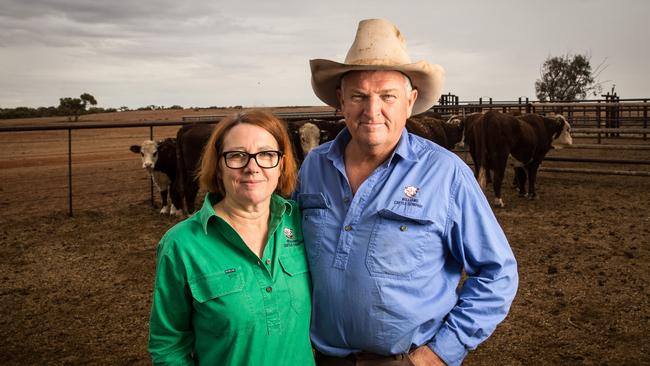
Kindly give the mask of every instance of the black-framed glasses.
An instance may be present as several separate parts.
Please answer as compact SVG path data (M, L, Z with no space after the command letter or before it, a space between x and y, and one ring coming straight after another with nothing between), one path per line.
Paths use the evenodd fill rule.
M227 151L222 153L227 167L233 169L241 169L247 166L252 157L260 168L269 169L278 166L282 153L281 151L271 150L267 150L254 153L248 153L244 151Z

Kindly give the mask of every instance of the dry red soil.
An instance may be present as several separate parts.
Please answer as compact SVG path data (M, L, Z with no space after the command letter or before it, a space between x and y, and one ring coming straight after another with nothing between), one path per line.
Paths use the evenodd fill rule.
M0 133L2 148L0 162L0 365L50 364L150 364L146 348L149 312L155 269L155 247L160 236L177 221L158 214L159 209L151 206L149 179L140 168L139 157L129 151L129 146L149 138L149 128L73 131L73 217L68 217L67 174L67 131L53 131ZM488 340L468 356L465 365L650 365L650 185L650 177L605 176L541 172L538 181L539 200L520 199L509 186L505 191L506 208L494 210L507 235L519 263L520 287L509 316ZM121 121L180 120L181 115L219 113L224 111L170 111L157 111L82 117L82 121ZM603 151L573 150L551 152L557 156L578 156L650 159L650 151ZM174 135L177 127L155 128L156 138ZM2 124L62 122L61 118L32 121L10 121ZM650 170L649 166L615 167L602 165L597 168ZM570 166L547 162L544 166ZM650 144L642 140L623 143Z

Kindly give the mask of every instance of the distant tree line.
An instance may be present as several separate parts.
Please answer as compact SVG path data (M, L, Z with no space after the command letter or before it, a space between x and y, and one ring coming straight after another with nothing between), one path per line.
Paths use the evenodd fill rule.
M120 112L132 111L129 107L125 106L117 108L108 108L94 107L97 103L95 97L88 93L82 93L79 98L65 97L59 99L59 106L41 107L34 108L28 107L4 108L0 108L0 119L13 119L28 118L51 117L63 116L67 117L69 121L78 121L80 116L85 115L101 113ZM185 109L179 105L175 105L168 107L152 105L147 106L138 108L133 110L154 110L177 109Z

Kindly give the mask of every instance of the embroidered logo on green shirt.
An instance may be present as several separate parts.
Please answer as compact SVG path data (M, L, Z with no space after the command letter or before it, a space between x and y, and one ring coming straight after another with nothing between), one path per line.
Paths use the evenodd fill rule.
M288 238L286 239L293 239L294 237L294 235L292 229L288 228L284 228L283 231L284 235Z
M283 233L287 239L287 240L284 245L284 247L287 247L298 246L302 244L302 241L297 240L292 229L290 228L283 228Z

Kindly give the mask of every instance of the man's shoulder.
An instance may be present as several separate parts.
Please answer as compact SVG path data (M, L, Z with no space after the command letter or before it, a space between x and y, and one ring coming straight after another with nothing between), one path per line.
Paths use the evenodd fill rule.
M417 155L419 163L428 164L448 164L452 166L466 165L463 160L458 157L455 153L439 145L432 141L417 135L409 133L409 137L412 151Z
M314 148L308 155L312 154L319 155L323 155L327 153L330 149L333 143L334 143L334 139L321 144Z
M301 171L304 167L308 167L314 164L319 164L319 162L326 158L326 156L329 152L334 141L328 141L318 146L309 152L305 158L301 165Z

